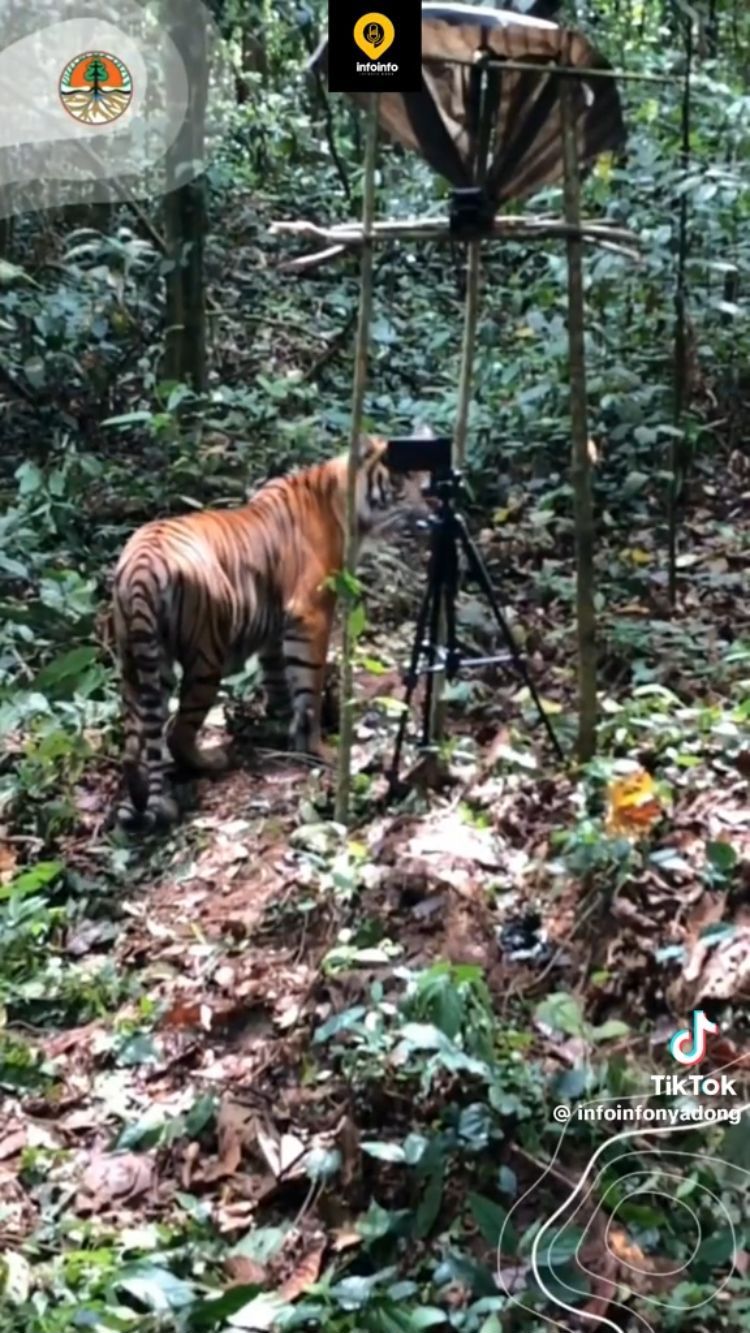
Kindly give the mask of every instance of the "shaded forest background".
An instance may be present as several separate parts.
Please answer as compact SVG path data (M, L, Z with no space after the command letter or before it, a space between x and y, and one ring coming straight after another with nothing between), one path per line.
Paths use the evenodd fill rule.
M555 1311L529 1266L533 1239L605 1137L604 1126L572 1124L553 1169L540 1179L559 1142L554 1103L639 1093L689 1009L702 1003L728 1031L715 1060L746 1071L750 943L747 792L750 637L747 599L750 378L750 15L739 0L689 5L602 0L563 6L617 67L675 80L623 83L628 162L602 161L585 186L585 211L633 227L644 245L641 264L593 250L586 257L587 349L595 494L602 709L599 757L578 774L556 771L515 682L461 681L448 691L450 750L460 786L384 813L368 762L388 749L419 580L418 563L387 552L366 564L367 620L358 630L357 828L349 835L332 823L328 777L261 762L201 792L198 811L169 843L138 848L107 828L120 742L116 673L104 613L112 564L130 531L153 516L239 501L266 476L339 450L349 429L358 275L354 259L290 277L277 264L296 250L266 236L274 218L345 219L361 210L362 127L359 113L303 72L325 24L324 5L232 0L213 10L237 64L237 96L222 147L201 181L163 202L77 207L0 222L0 1088L0 1310L8 1333L292 1327L383 1333L429 1328L501 1333L548 1328ZM576 734L565 252L549 247L487 246L469 450L474 525L565 744ZM601 1317L620 1288L656 1330L750 1329L750 1226L747 1169L747 1124L684 1134L677 1146L696 1155L678 1164L635 1143L624 1164L611 1152L583 1211L549 1239L541 1260L547 1288ZM455 418L464 260L459 248L397 245L379 252L367 421L374 433L407 433L418 418L449 434ZM383 143L378 171L381 216L442 210L447 190L417 158ZM660 813L638 836L607 821L607 784L630 764L651 775ZM221 718L242 739L253 664L228 684ZM682 201L687 208L685 358L674 357ZM694 9L689 154L683 146L687 13ZM677 504L677 598L669 597L668 522ZM464 620L480 648L487 638L481 605L465 597ZM532 209L559 212L559 192L549 191Z

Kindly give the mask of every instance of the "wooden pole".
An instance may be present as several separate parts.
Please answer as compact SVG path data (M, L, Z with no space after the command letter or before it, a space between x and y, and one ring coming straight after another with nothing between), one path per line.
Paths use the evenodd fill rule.
M465 467L467 435L473 383L474 351L480 303L481 241L476 240L469 243L467 258L467 283L465 303L464 323L454 443L453 463L458 470Z
M375 209L375 177L378 124L378 95L370 94L368 99L364 161L362 225L364 236L361 259L359 312L355 346L355 359L351 427L347 478L345 546L341 597L344 609L340 688L341 696L340 738L335 813L336 822L347 824L349 817L351 782L351 755L354 729L352 656L354 644L351 630L352 600L357 554L357 517L356 488L360 457L360 445L368 367L368 358L373 295L373 225Z
M597 662L594 561L594 516L588 436L586 373L584 332L583 243L580 237L580 177L576 124L575 87L564 73L560 78L560 96L564 167L564 197L566 222L579 233L567 239L569 357L572 452L571 478L574 496L579 707L577 754L582 763L595 754L597 715Z

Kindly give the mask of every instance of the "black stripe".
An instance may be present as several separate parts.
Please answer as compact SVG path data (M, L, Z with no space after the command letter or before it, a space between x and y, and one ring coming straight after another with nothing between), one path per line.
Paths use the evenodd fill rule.
M295 656L284 656L284 663L286 667L296 667L313 670L320 670L325 666L325 662L321 663Z

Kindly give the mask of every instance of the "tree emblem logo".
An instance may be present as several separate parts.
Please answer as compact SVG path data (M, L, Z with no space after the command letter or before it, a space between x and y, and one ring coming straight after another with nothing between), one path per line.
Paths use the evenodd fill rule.
M78 55L67 64L61 76L59 90L62 103L68 113L77 121L86 125L102 126L110 123L122 116L131 104L133 90L131 75L123 62L111 54L99 51L90 51Z

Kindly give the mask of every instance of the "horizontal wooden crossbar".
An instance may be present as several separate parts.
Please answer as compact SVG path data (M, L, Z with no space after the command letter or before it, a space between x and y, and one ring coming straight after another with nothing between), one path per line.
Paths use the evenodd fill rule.
M494 68L547 75L554 74L580 79L613 79L618 81L637 82L648 84L684 84L684 75L662 75L629 71L561 65L554 61L521 61L489 56L480 51L475 58L468 58L452 55L422 55L422 63L451 64L473 67Z
M279 267L290 270L300 270L337 257L349 250L362 247L367 239L369 244L396 240L442 242L454 240L448 217L441 216L434 218L415 218L400 220L383 220L374 222L371 235L367 238L361 224L353 222L323 226L304 220L277 221L270 225L271 236L290 235L308 237L325 243L327 248L312 255L283 261ZM552 239L577 239L635 260L640 259L640 241L636 234L629 230L603 221L582 221L579 229L562 220L547 216L533 217L498 215L493 220L491 231L481 239L531 242Z

